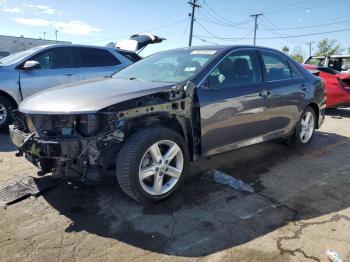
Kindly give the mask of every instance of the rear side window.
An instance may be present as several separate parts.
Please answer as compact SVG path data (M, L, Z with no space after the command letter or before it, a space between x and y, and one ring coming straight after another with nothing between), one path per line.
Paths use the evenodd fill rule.
M289 62L289 64L293 79L294 78L301 78L303 77L301 73L293 63Z
M118 59L109 52L107 50L95 48L81 48L80 51L80 58L81 64L80 62L80 67L98 67L113 66L117 65L121 63Z
M289 65L286 59L276 53L264 51L261 51L262 59L263 60L265 73L266 81L277 81L291 79L292 77L292 73L290 69Z
M39 62L41 70L42 69L52 69L69 68L73 68L74 66L74 60L72 52L72 48L68 47L59 47L55 48L52 48L44 51L37 54L28 60L31 60Z

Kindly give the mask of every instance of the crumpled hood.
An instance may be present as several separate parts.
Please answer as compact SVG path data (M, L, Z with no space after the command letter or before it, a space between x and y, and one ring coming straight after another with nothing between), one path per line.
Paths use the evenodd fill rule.
M163 91L169 90L174 84L133 80L116 79L110 78L104 79L98 78L60 86L48 89L29 97L22 102L19 107L20 112L31 114L70 114L91 113L96 112L106 107L125 101L146 95Z

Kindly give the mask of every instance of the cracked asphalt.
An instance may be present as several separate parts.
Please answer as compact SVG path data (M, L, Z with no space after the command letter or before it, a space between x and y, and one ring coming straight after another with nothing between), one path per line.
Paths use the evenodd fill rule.
M327 261L326 254L327 249L335 250L345 262L350 260L350 161L350 110L329 110L324 126L318 131L311 145L305 149L295 149L278 142L264 143L213 157L208 160L201 160L192 165L188 183L169 199L151 207L143 207L125 197L117 185L112 171L100 187L87 187L76 181L59 181L56 186L38 197L31 197L0 209L0 261L198 261ZM8 133L1 133L0 138L0 189L24 174L32 176L38 181L53 180L51 176L36 177L37 169L24 159L14 157L15 150L9 141ZM215 168L252 185L256 193L237 191L225 186L201 180L199 174Z

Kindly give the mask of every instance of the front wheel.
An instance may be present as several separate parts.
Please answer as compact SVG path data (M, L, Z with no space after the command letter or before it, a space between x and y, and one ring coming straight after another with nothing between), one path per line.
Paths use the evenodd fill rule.
M302 114L300 119L296 125L294 134L291 138L290 143L292 146L301 147L308 145L311 141L314 135L314 133L316 125L316 117L313 108L309 107L307 107Z
M131 198L138 202L147 204L156 202L169 196L182 183L187 172L189 157L188 148L183 138L178 133L166 128L148 128L135 133L127 140L118 154L116 166L116 173L118 182L123 191Z
M11 121L11 117L12 105L10 101L4 97L0 97L0 130L7 128Z

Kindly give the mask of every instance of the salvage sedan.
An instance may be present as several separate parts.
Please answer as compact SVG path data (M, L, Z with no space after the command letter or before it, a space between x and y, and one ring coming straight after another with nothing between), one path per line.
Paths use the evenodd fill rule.
M320 127L323 121L326 102L324 81L310 73L297 63L279 51L267 48L247 46L208 46L177 49L154 54L118 72L108 79L88 81L74 85L57 87L37 94L23 101L15 117L15 125L10 126L11 139L19 150L18 156L25 155L28 160L42 169L43 173L52 172L65 176L77 174L85 181L99 181L105 174L108 167L115 166L117 181L124 192L131 198L142 203L152 203L167 197L179 187L187 176L189 161L194 161L201 157L205 157L273 139L284 138L292 145L300 147L305 146L312 140L315 129Z
M317 66L305 64L304 65L305 68L310 71L315 71L315 70L319 71L319 76L325 81L327 97L327 108L350 107L350 73L341 73L337 71L327 67Z

